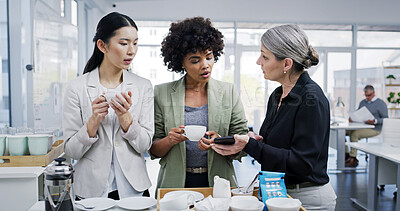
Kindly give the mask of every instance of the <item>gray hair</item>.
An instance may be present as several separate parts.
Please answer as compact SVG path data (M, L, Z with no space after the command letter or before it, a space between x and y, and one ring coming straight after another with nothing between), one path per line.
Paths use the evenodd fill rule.
M317 65L319 61L318 54L312 47L309 43L308 38L304 31L300 27L296 25L281 25L268 29L262 36L261 41L264 46L265 47L274 54L277 59L281 60L285 58L291 58L294 62L294 68L299 71L302 71L312 66Z
M371 85L366 85L364 88L364 92L371 91L369 92L374 92L374 87Z

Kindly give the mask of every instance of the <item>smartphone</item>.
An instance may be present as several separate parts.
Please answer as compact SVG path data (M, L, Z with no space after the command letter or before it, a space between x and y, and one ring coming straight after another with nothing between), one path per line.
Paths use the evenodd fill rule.
M235 140L233 136L230 136L226 137L222 137L216 138L214 139L214 143L216 144L231 145L235 143Z

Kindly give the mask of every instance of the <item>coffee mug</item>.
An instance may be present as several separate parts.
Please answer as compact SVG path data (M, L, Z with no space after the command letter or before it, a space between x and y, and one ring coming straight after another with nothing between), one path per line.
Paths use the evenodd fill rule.
M183 135L189 139L191 141L199 141L204 135L206 131L206 127L205 126L197 125L188 125L184 127L184 134L181 135Z
M190 194L183 194L179 195L175 195L170 197L166 197L162 198L159 202L160 208L161 211L170 211L175 210L173 211L180 210L186 210L189 206L190 205L194 203L194 195Z
M0 156L3 156L5 154L6 148L6 136L4 135L0 135Z
M28 151L27 135L13 135L7 137L8 141L8 149L11 156L19 156L26 155Z
M111 93L110 91L102 95L106 100L108 104L109 102L110 104L112 98L113 99L115 100L122 105L122 102L115 96L118 94L122 96L123 97L121 94L122 93L112 91Z

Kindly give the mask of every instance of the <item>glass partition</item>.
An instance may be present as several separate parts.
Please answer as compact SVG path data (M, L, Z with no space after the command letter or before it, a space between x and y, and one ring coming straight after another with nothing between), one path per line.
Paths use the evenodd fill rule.
M9 70L8 47L8 17L7 0L0 0L0 62L0 119L0 128L6 125L10 125L10 106L9 85Z

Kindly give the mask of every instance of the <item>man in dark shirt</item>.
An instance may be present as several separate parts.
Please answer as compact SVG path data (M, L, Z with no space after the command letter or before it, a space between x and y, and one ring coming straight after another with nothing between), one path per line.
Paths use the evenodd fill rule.
M375 125L375 129L363 129L348 131L346 131L346 135L350 136L350 142L358 142L359 139L366 138L376 136L380 134L382 127L383 119L388 117L388 112L387 105L380 99L375 96L374 88L371 84L364 87L364 93L366 98L360 102L358 109L359 109L365 106L371 113L375 118L375 119L368 120L364 123L368 124ZM352 148L350 152L346 145L346 158L345 167L354 167L358 166L358 161L356 157L357 153L357 149ZM352 122L351 118L349 118L349 122Z

